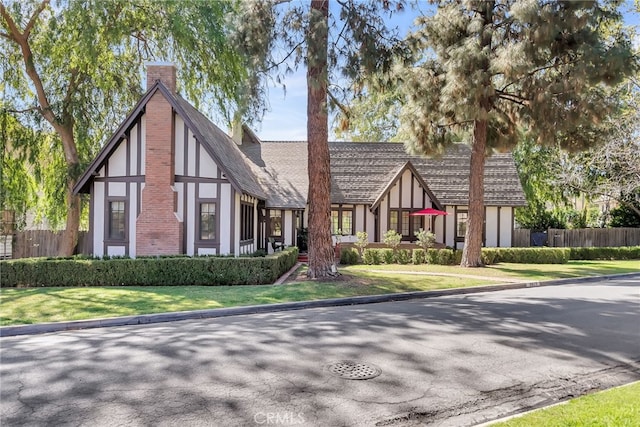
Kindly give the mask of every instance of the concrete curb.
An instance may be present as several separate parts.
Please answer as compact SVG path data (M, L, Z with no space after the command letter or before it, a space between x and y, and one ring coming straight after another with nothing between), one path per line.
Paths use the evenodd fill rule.
M86 320L0 327L0 337L41 334L71 330L148 324L186 320L213 318L297 310L378 303L469 294L536 287L562 285L572 283L585 283L629 277L640 277L640 273L626 273L621 274L576 278L558 279L543 281L517 282L513 283L429 291L421 291L380 295L330 299L238 307L180 312L164 313Z

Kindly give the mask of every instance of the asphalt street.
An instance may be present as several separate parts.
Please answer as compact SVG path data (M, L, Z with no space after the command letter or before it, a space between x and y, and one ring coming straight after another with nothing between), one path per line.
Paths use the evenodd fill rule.
M313 309L158 324L92 329L28 336L0 338L0 424L4 426L240 426L263 425L336 426L473 425L532 407L557 402L580 394L640 379L640 280L636 277L593 283L533 288L364 305ZM338 376L340 369L349 376L376 376L370 379L352 380Z

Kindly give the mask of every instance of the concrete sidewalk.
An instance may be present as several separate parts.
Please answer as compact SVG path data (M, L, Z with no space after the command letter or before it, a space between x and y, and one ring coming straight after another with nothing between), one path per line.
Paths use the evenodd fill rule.
M640 281L640 273L630 273L579 278L573 278L498 284L465 288L387 294L383 295L366 296L330 299L261 305L180 312L150 314L86 320L0 327L0 337L40 334L72 330L120 326L150 324L196 319L214 318L307 309L312 308L369 304L416 299L487 292L536 287L561 285L573 283L587 283L628 277L632 278L637 277Z

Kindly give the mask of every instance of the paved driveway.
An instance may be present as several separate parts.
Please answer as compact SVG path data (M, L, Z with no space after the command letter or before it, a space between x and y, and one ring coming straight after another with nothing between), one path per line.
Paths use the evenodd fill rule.
M409 425L430 422L439 425L471 425L530 406L549 403L591 390L640 379L640 285L637 278L587 284L557 286L348 307L340 307L151 325L98 329L1 339L0 396L1 426L35 426L88 425L93 426L206 426L285 425L331 426ZM328 365L347 360L382 370L380 375L370 380L346 380L329 373Z

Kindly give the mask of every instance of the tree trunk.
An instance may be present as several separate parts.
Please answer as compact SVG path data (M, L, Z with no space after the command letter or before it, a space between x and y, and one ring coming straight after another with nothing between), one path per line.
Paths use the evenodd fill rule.
M307 123L309 191L308 195L309 211L309 240L308 245L309 267L307 272L308 278L321 278L335 275L337 272L331 238L330 225L330 164L328 140L327 86L328 80L327 60L328 44L328 0L312 0L307 39L308 60L307 81L308 88Z
M468 216L463 253L461 263L461 267L479 267L483 266L481 258L482 239L484 222L484 176L485 154L487 135L487 120L476 120L474 124L474 132L470 163L469 192L469 197Z
M487 145L488 127L488 121L487 116L491 108L491 101L485 97L479 101L479 115L474 121L473 138L470 161L468 217L465 235L465 241L461 263L461 267L480 267L484 265L481 258L481 253L484 222L484 177L485 155ZM486 1L481 4L481 8L477 11L481 16L484 26L491 25L493 19L492 12L495 6L495 1ZM484 87L488 89L491 85L488 59L484 57L482 68L484 75ZM483 49L491 46L491 31L486 30L481 32L480 44Z

